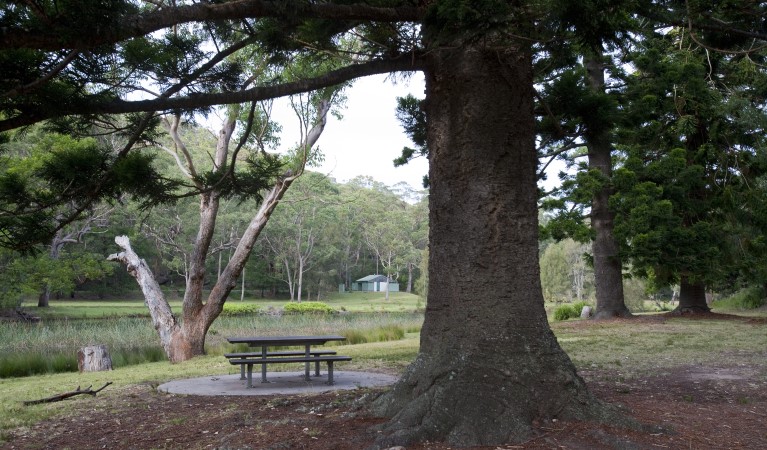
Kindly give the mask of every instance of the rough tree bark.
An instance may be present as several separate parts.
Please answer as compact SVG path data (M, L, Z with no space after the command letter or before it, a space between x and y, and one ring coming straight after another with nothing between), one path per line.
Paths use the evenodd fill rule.
M419 354L392 390L377 400L372 411L390 417L376 445L382 448L427 440L444 440L455 446L496 445L521 441L531 436L533 421L561 418L596 418L607 411L592 397L548 326L539 279L536 170L537 160L534 139L532 66L529 53L504 46L493 47L489 39L432 55L426 75L426 100L430 156L430 217L429 290Z
M698 281L693 281L687 276L682 275L680 282L680 288L679 303L673 312L682 314L686 313L709 312L710 309L706 300L705 289L705 283Z
M236 282L250 255L257 239L278 204L290 186L303 172L303 166L291 169L277 180L271 190L265 195L259 208L241 237L234 252L203 304L203 292L205 265L218 211L218 194L215 190L201 195L200 224L190 265L188 280L182 306L182 321L177 320L147 264L131 248L127 237L119 236L114 240L124 251L108 256L108 260L119 261L126 265L128 272L137 279L164 349L171 362L181 362L203 354L206 334L213 321L218 317L229 294L236 286ZM324 129L330 105L329 101L322 101L318 109L318 122L308 133L302 144L307 152L315 144ZM220 135L214 164L225 171L226 151L234 127L231 122L224 126Z
M112 361L107 349L106 345L100 344L98 345L88 346L80 348L77 353L78 365L79 372L88 372L112 370Z
M632 316L624 301L622 270L622 264L619 252L619 246L613 234L614 220L614 213L609 209L608 204L612 191L610 184L605 184L592 198L590 219L595 235L592 245L596 298L596 308L595 319ZM598 170L609 180L612 175L611 145L608 128L604 128L592 133L587 133L588 166ZM595 92L604 93L604 73L602 63L596 55L590 55L585 61L590 87Z

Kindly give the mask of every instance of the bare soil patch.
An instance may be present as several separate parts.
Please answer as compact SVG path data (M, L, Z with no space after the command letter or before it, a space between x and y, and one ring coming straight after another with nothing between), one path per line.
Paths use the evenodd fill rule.
M370 389L330 392L317 395L254 397L208 397L161 394L151 385L140 385L117 391L105 391L97 397L73 400L73 414L27 428L12 430L1 449L94 449L98 448L239 449L274 449L355 450L367 448L376 438L375 426L386 420L366 415L365 405L383 391ZM644 377L624 379L617 372L604 369L580 370L595 397L618 408L644 426L640 429L626 429L598 423L557 421L537 424L535 435L525 442L497 447L475 447L479 449L754 449L767 447L767 369L728 362L726 357L715 365L678 367ZM444 450L451 447L443 443L424 443L407 450Z

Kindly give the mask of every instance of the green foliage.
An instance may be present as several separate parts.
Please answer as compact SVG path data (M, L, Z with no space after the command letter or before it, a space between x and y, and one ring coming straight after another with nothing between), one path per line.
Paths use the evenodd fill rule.
M238 303L229 301L224 304L223 310L221 314L223 316L231 316L250 315L262 313L262 309L259 305L251 303Z
M332 314L338 312L325 303L313 301L303 302L299 303L295 302L291 302L284 305L283 310L285 314Z
M591 306L586 302L581 301L570 304L565 304L557 306L554 311L553 316L554 321L561 321L568 320L574 318L580 318L584 307Z
M580 317L584 307L589 306L590 306L587 302L579 301L581 302L576 302L572 304L573 309L576 314L575 318L576 317Z
M728 297L716 300L713 305L715 309L751 310L764 306L767 301L763 288L756 286L750 286L740 290Z
M553 317L555 321L562 321L570 319L579 317L573 305L568 304L564 304L559 306L554 310Z
M589 249L586 244L580 244L570 239L548 244L540 258L540 274L544 300L548 302L562 302L587 298L593 294L594 277L593 270L587 263L585 256Z
M763 275L753 268L765 265L756 263L751 252L758 249L742 243L763 241L765 217L760 200L759 178L763 172L762 157L766 142L762 131L767 123L767 116L754 105L763 103L764 95L747 86L765 76L741 72L740 56L731 57L707 51L675 30L669 34L649 36L633 57L637 68L635 73L626 78L626 115L617 135L620 141L622 167L616 170L613 182L616 191L609 204L616 213L615 234L624 244L622 254L631 259L634 274L652 278L652 284L659 287L675 283L683 276L696 279L708 285L727 282L747 272L755 281Z
M12 151L22 143L8 143L9 154L0 161L0 208L8 214L0 214L0 245L27 253L34 251L36 244L50 242L63 217L67 222L86 217L88 209L103 200L113 202L125 194L132 194L134 199L145 204L152 204L169 200L176 183L162 176L152 167L153 157L137 152L120 157L114 155L112 150L93 138L76 139L69 136L48 133L31 137L24 151Z
M406 97L398 97L397 101L396 116L408 137L415 144L416 148L404 147L400 156L394 159L394 166L398 167L406 164L413 159L417 157L428 157L426 114L421 104L422 100L410 95ZM423 188L429 188L428 175L424 175Z
M352 345L373 342L382 342L403 339L405 335L405 330L403 327L396 325L388 325L369 329L351 329L343 331L342 335L348 340L345 342Z
M424 20L426 39L435 43L444 43L453 42L458 39L468 39L487 32L492 29L500 29L508 25L513 7L510 2L497 0L447 0L432 3Z
M625 276L623 281L624 299L624 305L633 313L646 311L645 302L649 298L646 292L645 285L642 279L634 277L627 278Z

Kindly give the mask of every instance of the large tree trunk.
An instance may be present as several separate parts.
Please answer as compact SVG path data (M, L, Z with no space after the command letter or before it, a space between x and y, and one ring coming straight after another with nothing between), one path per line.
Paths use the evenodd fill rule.
M444 440L455 446L497 445L523 441L531 435L533 421L572 418L592 418L602 413L602 406L592 397L548 326L539 279L536 170L537 158L534 144L533 87L530 54L504 46L495 47L487 40L433 55L426 75L428 130L430 157L430 227L429 292L419 354L396 385L375 403L373 411L391 417L376 445L382 447L426 440Z
M591 226L595 233L592 244L596 297L596 310L595 319L632 316L624 301L622 267L618 244L613 234L614 220L614 213L609 209L608 204L612 190L608 182L592 197L591 212ZM587 134L588 160L589 168L597 169L608 179L612 177L611 143L609 137L610 128L604 127ZM602 63L596 55L591 55L585 62L589 78L590 88L595 92L604 93L604 76Z
M706 300L705 289L705 284L697 281L692 281L686 276L681 276L679 303L673 312L682 313L709 312L710 309Z

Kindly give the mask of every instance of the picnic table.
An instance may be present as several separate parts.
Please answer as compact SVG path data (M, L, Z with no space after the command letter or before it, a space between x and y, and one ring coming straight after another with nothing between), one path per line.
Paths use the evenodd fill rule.
M328 384L333 384L333 363L337 361L350 361L352 357L339 355L334 350L313 350L312 346L323 345L330 341L343 341L347 339L343 336L335 335L318 335L314 336L271 336L233 337L227 338L228 342L235 344L243 343L255 348L260 348L260 351L251 352L229 353L225 354L230 363L241 367L241 379L245 379L246 369L247 367L247 388L252 387L252 366L260 363L262 371L262 383L268 383L266 375L266 365L276 363L294 363L303 362L305 366L305 380L310 382L310 364L315 362L315 376L320 376L320 362L326 362L328 366ZM304 350L269 351L269 347L283 347L285 346L302 346Z

